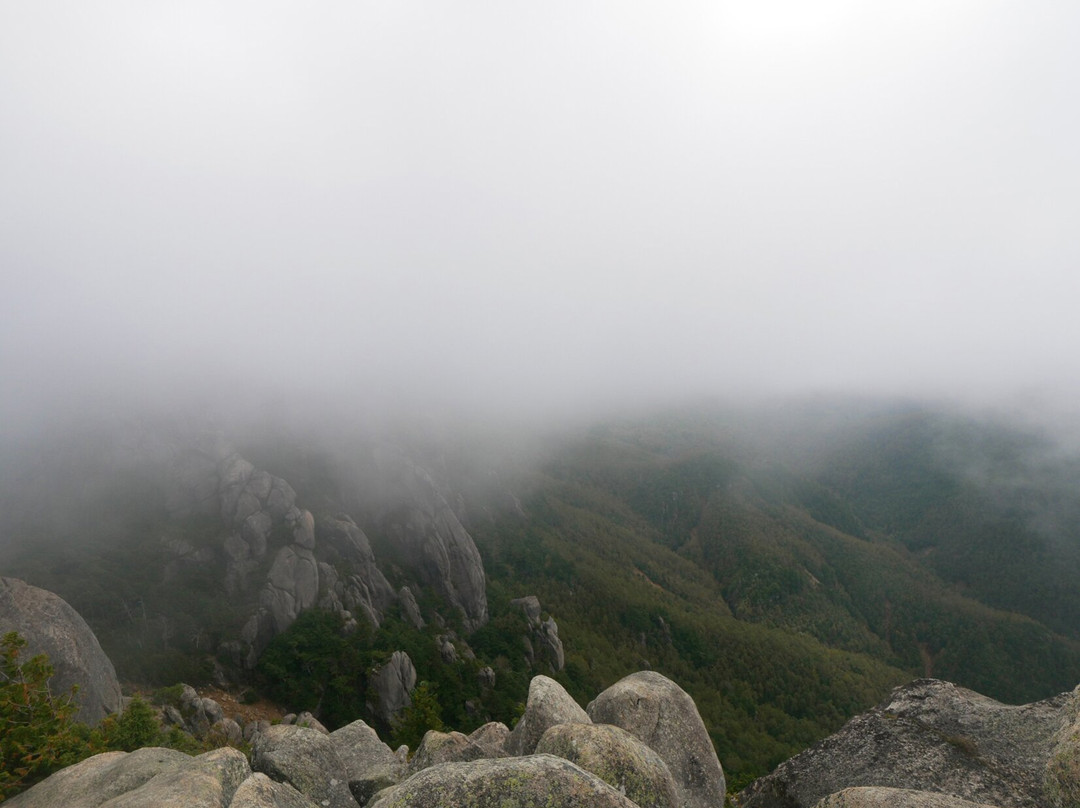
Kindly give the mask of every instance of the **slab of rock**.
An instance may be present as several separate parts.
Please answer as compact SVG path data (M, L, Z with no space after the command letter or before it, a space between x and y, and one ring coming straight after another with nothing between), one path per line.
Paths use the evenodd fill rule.
M406 459L398 457L392 472L400 485L395 496L401 498L396 507L389 508L383 519L385 529L396 536L407 557L413 560L415 573L422 583L432 587L449 603L461 612L466 631L473 632L487 622L486 580L481 557L472 538L426 471Z
M563 644L558 634L558 627L554 618L549 616L547 620L542 622L536 631L537 645L540 651L548 660L553 671L558 672L565 668L565 654Z
M247 759L243 753L233 747L222 747L199 755L194 758L189 769L200 771L213 777L222 784L225 804L229 803L240 784L253 774Z
M421 770L441 763L470 761L488 757L482 747L472 741L468 736L456 731L448 733L432 730L428 730L409 763L409 773L413 774Z
M1046 765L1044 780L1044 790L1048 806L1055 808L1067 808L1080 805L1080 686L1072 692L1063 710L1064 716L1062 727L1051 740L1053 744Z
M224 808L229 805L237 789L252 773L245 756L236 749L222 748L191 758L180 769L159 773L141 785L103 803L100 808L143 808L148 805L157 808Z
M329 733L329 740L343 761L350 778L361 775L370 769L379 766L399 765L399 760L391 748L381 741L375 730L360 719Z
M950 796L931 792L902 789L871 787L854 787L829 796L817 803L815 808L1001 808L983 803L976 803Z
M407 618L412 625L418 630L424 628L425 624L415 597L409 587L405 586L400 589L398 593L398 599Z
M628 797L641 808L679 808L678 795L672 775L664 761L642 741L624 730L609 724L574 724L555 725L545 732L536 748L537 754L545 753L564 758L599 777Z
M573 808L635 808L634 803L602 780L564 759L548 755L533 755L525 757L443 764L425 769L398 785L379 794L372 804L373 808L438 808L442 806L468 806L472 808Z
M259 598L259 605L272 615L274 633L282 633L293 623L300 612L315 605L319 590L318 563L310 549L292 543L280 549L277 553Z
M725 777L706 729L692 698L679 686L659 673L651 671L642 671L626 677L602 692L588 707L588 713L594 722L616 725L634 735L655 751L667 764L678 790L679 804L688 808L709 808L723 804L725 796Z
M267 775L274 780L288 783L317 804L329 808L356 808L357 804L349 789L347 769L329 737L312 729L290 725L276 725L258 735L252 750L252 768Z
M258 771L242 783L234 795L228 808L319 808L316 804L287 783L277 783Z
M1065 722L1070 693L1024 706L1005 705L947 682L922 678L895 690L886 702L848 722L840 731L779 766L773 773L754 782L738 796L744 808L809 808L827 796L858 785L930 791L1005 808L1042 808L1051 803L1044 793L1047 767L1058 733Z
M359 526L347 514L340 514L334 517L323 519L318 526L318 534L322 557L331 564L350 571L339 587L339 597L346 608L354 612L360 611L366 615L375 627L381 623L384 613L397 597L388 581L377 566L369 540Z
M592 723L590 717L573 699L559 683L547 676L535 676L531 681L525 711L511 732L506 743L506 749L512 755L527 755L533 753L539 740L550 727L565 723Z
M211 725L206 736L214 743L222 745L236 746L244 741L244 734L243 730L236 721L230 718L224 718Z
M484 757L493 758L503 757L509 755L506 747L510 733L509 727L500 722L489 722L476 729L468 736L469 740L481 747L485 753Z
M330 733L329 738L345 764L350 791L358 803L365 805L373 795L385 788L397 784L405 775L406 765L387 745L380 740L376 732L361 719Z
M409 656L404 651L395 651L388 662L379 668L373 676L373 686L377 701L370 706L376 714L389 723L403 710L411 705L411 693L415 688L417 680L417 673Z
M47 654L55 673L49 683L50 691L57 696L66 695L73 686L78 686L76 720L93 725L120 708L121 691L113 665L101 648L96 637L80 615L60 597L52 593L13 578L0 578L0 636L9 632L18 632L28 642L20 654L25 661L38 654Z
M330 735L329 730L308 711L304 711L298 715L293 723L298 726L311 728L325 735Z
M114 752L99 754L57 772L28 790L6 801L4 808L95 808L114 798L136 789L160 774L180 771L191 764L192 757L172 749L148 747L130 753Z
M530 628L538 628L540 624L541 609L541 605L536 595L529 595L511 600L511 605L519 607L524 613L529 624Z

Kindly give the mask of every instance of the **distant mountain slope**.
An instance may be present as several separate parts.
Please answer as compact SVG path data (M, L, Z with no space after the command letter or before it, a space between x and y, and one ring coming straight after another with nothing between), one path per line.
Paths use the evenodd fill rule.
M632 671L650 666L681 682L697 702L734 788L767 771L916 675L944 677L1004 701L1028 702L1072 688L1080 678L1077 576L1080 466L1033 433L913 406L837 404L750 410L700 408L602 422L592 427L503 430L485 423L432 434L418 427L375 436L330 423L304 430L277 425L239 429L231 440L259 474L289 483L300 513L311 512L314 534L269 530L268 549L314 542L321 581L349 581L361 562L379 565L378 627L354 641L331 640L334 624L307 621L305 638L285 636L277 651L323 640L339 657L316 664L336 697L335 721L363 707L368 666L406 649L422 678L437 687L444 719L462 725L490 718L512 722L531 672L549 672L582 701ZM251 587L229 590L225 555L237 517L171 511L156 440L130 441L127 429L78 434L64 447L31 446L2 457L0 561L6 572L65 595L95 629L123 676L151 680L248 674L228 666L270 564L254 565ZM536 625L550 614L557 620L566 668L549 669ZM176 564L176 548L207 552L207 564ZM527 622L518 598L536 595L544 611ZM307 662L284 654L274 665L303 671ZM335 600L322 590L310 602ZM348 559L341 547L365 550Z

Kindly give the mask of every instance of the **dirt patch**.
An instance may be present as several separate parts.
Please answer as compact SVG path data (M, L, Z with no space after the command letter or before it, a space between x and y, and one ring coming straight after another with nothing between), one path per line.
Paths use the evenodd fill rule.
M270 721L280 720L285 714L285 710L275 703L265 700L260 700L250 704L241 703L237 694L233 694L215 687L196 688L200 696L212 699L220 704L226 716L233 719L242 727L248 722L261 720Z

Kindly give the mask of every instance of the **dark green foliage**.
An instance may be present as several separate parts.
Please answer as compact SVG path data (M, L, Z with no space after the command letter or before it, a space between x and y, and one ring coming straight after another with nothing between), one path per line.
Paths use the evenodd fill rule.
M160 706L171 706L179 709L181 706L181 702L183 690L183 684L179 683L155 690L151 698L153 704Z
M510 721L527 691L531 670L523 658L521 640L528 629L518 609L497 614L491 625L474 634L476 659L462 659L449 664L442 661L435 638L443 631L432 625L418 632L392 612L377 630L365 627L346 635L338 615L314 609L301 614L288 630L274 639L263 654L256 669L257 684L264 693L293 711L310 710L331 730L361 717L385 736L443 725L466 732L490 720ZM385 724L367 708L371 699L372 673L398 650L407 653L432 696L423 696L419 707L408 717L405 730ZM479 670L488 663L496 670L496 686L485 688L479 682ZM511 628L511 634L499 633L498 626ZM472 705L472 711L466 710L466 701Z
M99 728L106 746L110 749L130 752L146 746L160 745L162 738L162 731L153 708L137 695L131 700L121 715L107 717Z
M192 737L173 728L169 735L162 732L153 708L139 697L132 698L123 714L107 716L94 730L74 721L76 689L60 697L52 697L47 686L54 671L45 654L22 660L21 653L27 642L16 633L7 633L0 641L0 801L34 784L60 768L105 751L130 751L151 745L170 746L194 755L207 749Z
M73 701L76 692L56 698L49 694L48 681L54 672L45 655L39 655L23 661L20 657L27 641L15 633L7 633L0 641L0 801L46 776L62 766L78 759L86 740L73 719L76 707Z
M411 705L405 709L399 720L394 723L391 738L391 745L396 748L402 744L408 745L414 751L428 730L442 731L445 727L440 717L441 710L440 701L434 688L427 681L420 681L411 696Z
M361 628L352 636L344 634L341 618L333 613L317 610L310 610L301 614L286 632L274 638L261 657L256 672L262 687L272 698L296 711L310 711L317 714L323 722L332 727L340 726L364 714L365 679L368 668L373 660L369 629Z
M311 709L331 728L360 717L377 724L367 711L371 673L396 650L406 650L427 686L418 707L381 733L416 734L436 723L466 731L490 719L512 723L521 710L532 675L551 672L542 659L529 663L523 641L531 632L512 599L534 593L557 620L568 658L557 678L582 705L624 674L649 666L676 680L695 697L733 786L764 772L885 696L892 685L929 673L1005 700L1028 701L1074 687L1080 676L1080 463L1050 454L1037 436L918 408L819 405L774 412L689 411L607 424L560 440L546 439L543 463L514 465L499 441L481 431L459 434L433 451L417 433L397 436L401 447L462 498L486 568L491 621L466 640L477 656L443 663L435 638L449 628L413 629L393 608L380 626L345 635L336 616L309 612L269 647L258 671L259 687L293 710ZM217 577L172 561L158 537L219 547L221 525L212 517L169 518L153 480L86 476L93 450L82 459L47 480L56 501L74 501L70 512L17 493L1 502L26 549L7 552L6 568L64 596L87 617L125 678L160 683L201 680L208 674L206 651L235 636L254 603L228 601ZM320 452L303 439L284 444L276 438L244 454L292 482L305 506L318 513L348 511L367 530L380 566L396 586L412 581L400 541L364 507L392 487L366 459L372 447L337 453ZM453 629L460 617L428 591L415 591L426 614L438 610ZM494 687L482 686L476 673L489 664L497 674ZM271 549L291 538L280 525L270 539ZM504 504L518 496L526 516ZM55 543L63 535L80 535L78 543Z

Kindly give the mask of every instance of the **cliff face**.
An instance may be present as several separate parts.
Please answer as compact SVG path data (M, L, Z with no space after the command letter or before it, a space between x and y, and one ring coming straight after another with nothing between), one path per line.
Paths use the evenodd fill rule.
M1037 808L1056 804L1052 792L1059 792L1071 773L1055 774L1054 761L1064 759L1069 747L1062 734L1076 719L1076 699L1071 693L1023 706L1005 705L945 681L922 679L897 689L888 701L853 719L837 733L779 766L773 773L754 782L737 797L740 808L810 808L827 796L858 786L931 792L1000 808ZM835 801L829 805L864 804Z
M258 466L221 432L206 427L138 424L102 428L92 439L76 435L40 461L43 486L26 491L41 501L27 506L58 517L46 530L63 552L67 546L114 554L120 567L134 563L131 588L96 580L91 586L111 586L126 599L118 608L136 615L125 624L112 616L113 603L104 611L114 633L160 625L159 648L183 647L190 635L200 637L192 652L222 652L241 665L253 666L269 642L292 624L303 610L318 607L340 613L347 626L360 619L378 628L389 609L399 604L415 625L425 623L416 596L428 609L459 614L468 633L488 621L483 563L472 538L424 468L398 454L390 499L364 492L334 497L325 490L351 485L339 478L307 486L309 502L303 501L290 481ZM386 558L378 558L361 523L381 532L383 553L392 551L398 593L386 578ZM84 589L77 576L41 583L69 585L77 602ZM300 474L301 465L288 458L279 464L282 475ZM86 543L78 527L90 523L92 535L109 537ZM124 528L109 532L112 520ZM438 595L425 600L423 590ZM217 647L206 647L211 636Z

